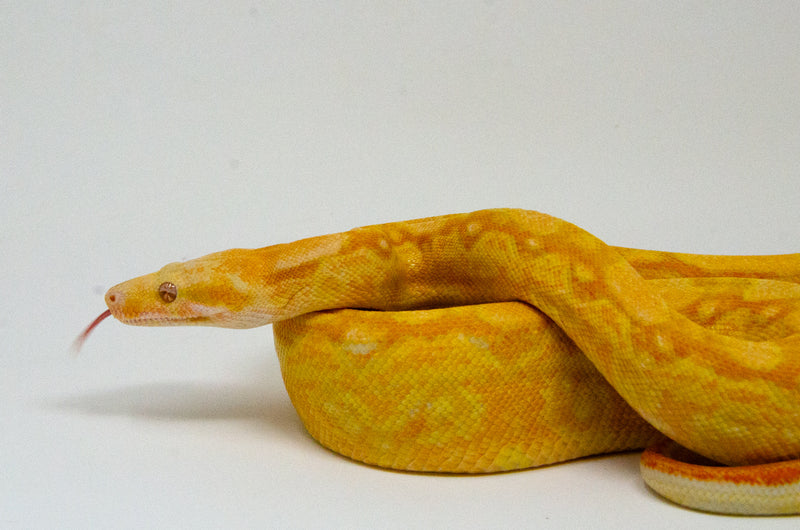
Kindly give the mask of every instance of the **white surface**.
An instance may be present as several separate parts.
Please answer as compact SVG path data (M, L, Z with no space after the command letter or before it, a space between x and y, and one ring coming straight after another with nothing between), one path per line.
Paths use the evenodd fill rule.
M353 463L321 448L304 432L283 390L269 330L140 329L105 321L76 359L68 351L71 340L104 308L102 292L118 281L158 268L165 263L235 246L255 247L372 223L498 206L538 209L569 219L613 244L686 251L729 253L797 252L800 221L800 31L800 12L794 2L631 6L615 2L529 6L523 3L353 3L310 7L291 2L227 2L217 5L137 2L113 7L99 3L4 2L0 8L0 242L0 355L0 528L132 527L496 527L797 528L797 519L728 519L684 510L662 501L640 483L636 454L601 458L524 472L483 477L440 477L387 472Z

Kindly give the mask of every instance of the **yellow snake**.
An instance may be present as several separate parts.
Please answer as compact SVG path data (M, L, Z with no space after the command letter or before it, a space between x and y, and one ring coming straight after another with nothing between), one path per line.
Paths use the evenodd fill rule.
M323 445L351 458L381 467L429 472L484 473L539 466L595 454L635 449L655 444L643 454L641 466L646 484L672 501L699 509L723 513L780 514L800 512L800 255L736 257L689 255L612 247L568 222L533 211L498 209L371 226L259 249L233 249L177 264L112 287L105 296L108 309L80 336L82 341L106 315L134 325L205 325L246 328L272 323L286 389L309 433Z

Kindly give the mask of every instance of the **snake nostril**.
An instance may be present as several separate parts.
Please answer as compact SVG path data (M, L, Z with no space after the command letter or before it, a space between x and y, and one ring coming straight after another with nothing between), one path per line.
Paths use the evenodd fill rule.
M105 297L106 305L110 308L113 306L121 305L123 301L123 296L119 291L113 290L106 293Z

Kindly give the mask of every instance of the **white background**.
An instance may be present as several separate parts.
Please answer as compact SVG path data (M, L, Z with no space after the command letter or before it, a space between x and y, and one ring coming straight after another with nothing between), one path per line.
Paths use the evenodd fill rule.
M112 284L172 262L236 246L256 247L378 222L501 206L542 210L575 222L612 244L692 252L765 253L797 252L800 221L800 10L794 2L583 3L473 2L300 3L296 2L132 3L0 2L0 528L108 527L496 527L797 528L797 518L747 520L695 513L662 501L640 483L636 454L597 458L537 470L481 477L429 476L389 472L357 464L322 449L306 434L285 395L269 329L130 328L109 320L100 326L77 358L69 353L70 342L104 307L102 293Z

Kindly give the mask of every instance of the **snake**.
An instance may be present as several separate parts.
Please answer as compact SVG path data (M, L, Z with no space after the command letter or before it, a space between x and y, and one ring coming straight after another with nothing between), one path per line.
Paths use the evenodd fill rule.
M187 325L250 328L271 323L283 380L290 398L308 433L323 446L351 459L382 468L421 472L462 474L493 473L543 466L595 455L644 449L640 460L641 476L652 491L679 505L708 512L759 515L800 513L800 254L764 256L725 256L673 253L611 246L574 224L543 213L518 209L490 209L375 225L256 249L232 249L173 264L110 288L104 296L108 308L78 337L81 344L100 321L111 316L126 324L148 326Z

